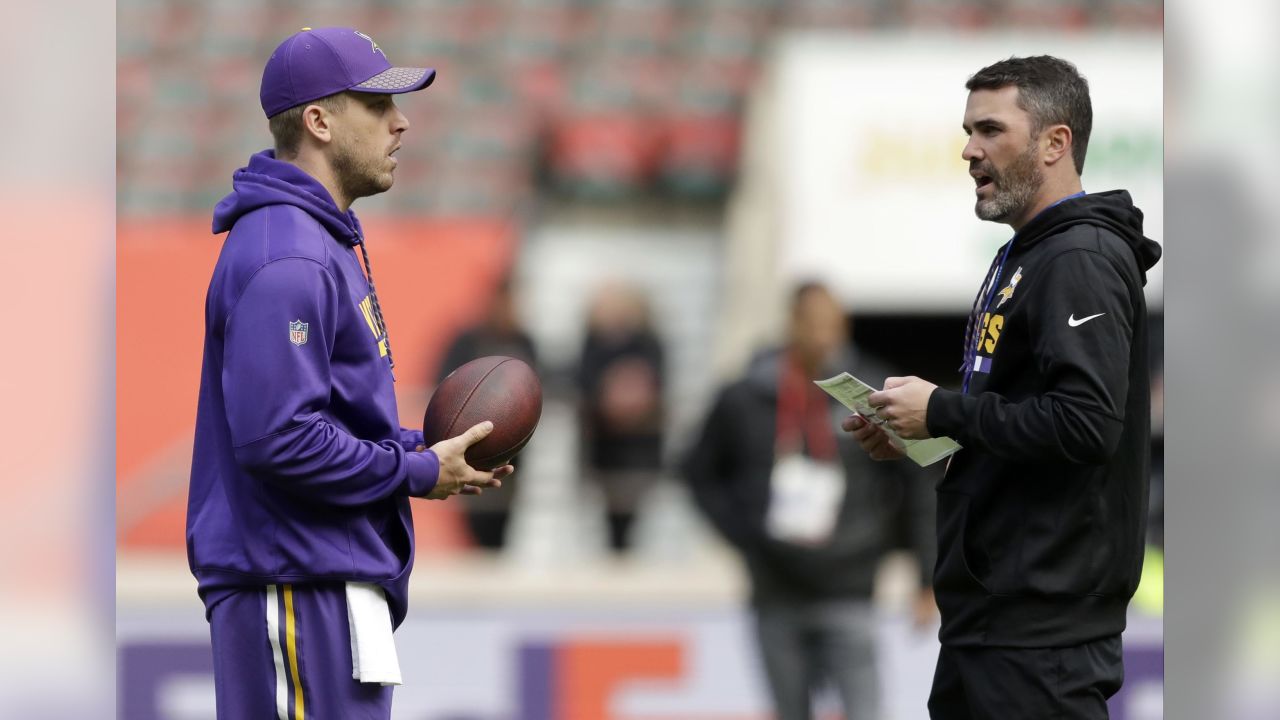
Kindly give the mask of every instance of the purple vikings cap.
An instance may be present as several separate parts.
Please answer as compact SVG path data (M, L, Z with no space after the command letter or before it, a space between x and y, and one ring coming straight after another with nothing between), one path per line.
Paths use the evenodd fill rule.
M347 90L374 93L404 93L419 90L431 84L437 71L427 68L393 67L382 50L372 38L352 28L327 27L315 29L306 28L283 41L273 52L264 69L260 93L261 104L268 118L292 107Z

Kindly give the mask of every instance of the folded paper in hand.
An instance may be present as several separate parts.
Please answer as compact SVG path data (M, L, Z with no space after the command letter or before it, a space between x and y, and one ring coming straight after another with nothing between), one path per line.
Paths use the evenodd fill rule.
M875 410L868 401L868 396L877 390L846 372L828 379L815 381L818 386L846 407L881 427L888 435L896 446L903 449L909 458L922 467L930 465L955 453L962 447L949 437L932 438L920 440L909 440L899 437L886 422L875 414Z

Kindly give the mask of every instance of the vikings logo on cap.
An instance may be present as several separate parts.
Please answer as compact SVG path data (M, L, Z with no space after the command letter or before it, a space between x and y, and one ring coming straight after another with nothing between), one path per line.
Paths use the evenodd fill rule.
M382 53L385 58L385 54L382 50L373 39L369 36L359 31L355 31L355 34L366 40L370 43L372 52Z

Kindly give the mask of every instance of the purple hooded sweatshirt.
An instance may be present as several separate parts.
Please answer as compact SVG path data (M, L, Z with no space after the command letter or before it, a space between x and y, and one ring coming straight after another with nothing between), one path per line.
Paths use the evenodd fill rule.
M187 518L187 555L207 610L231 591L277 583L366 581L385 589L396 627L404 620L414 547L409 497L427 495L436 483L440 463L433 451L414 452L423 434L400 427L385 332L353 247L363 241L355 213L340 211L325 187L298 167L278 160L270 150L256 154L233 177L233 190L214 210L213 233L229 231L209 285L205 314L206 330Z

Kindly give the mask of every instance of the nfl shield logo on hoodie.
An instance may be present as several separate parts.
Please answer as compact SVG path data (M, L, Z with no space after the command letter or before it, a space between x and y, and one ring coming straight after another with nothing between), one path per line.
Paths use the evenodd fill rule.
M289 338L292 343L297 346L304 345L308 340L309 323L305 323L299 320L297 320L289 323Z

